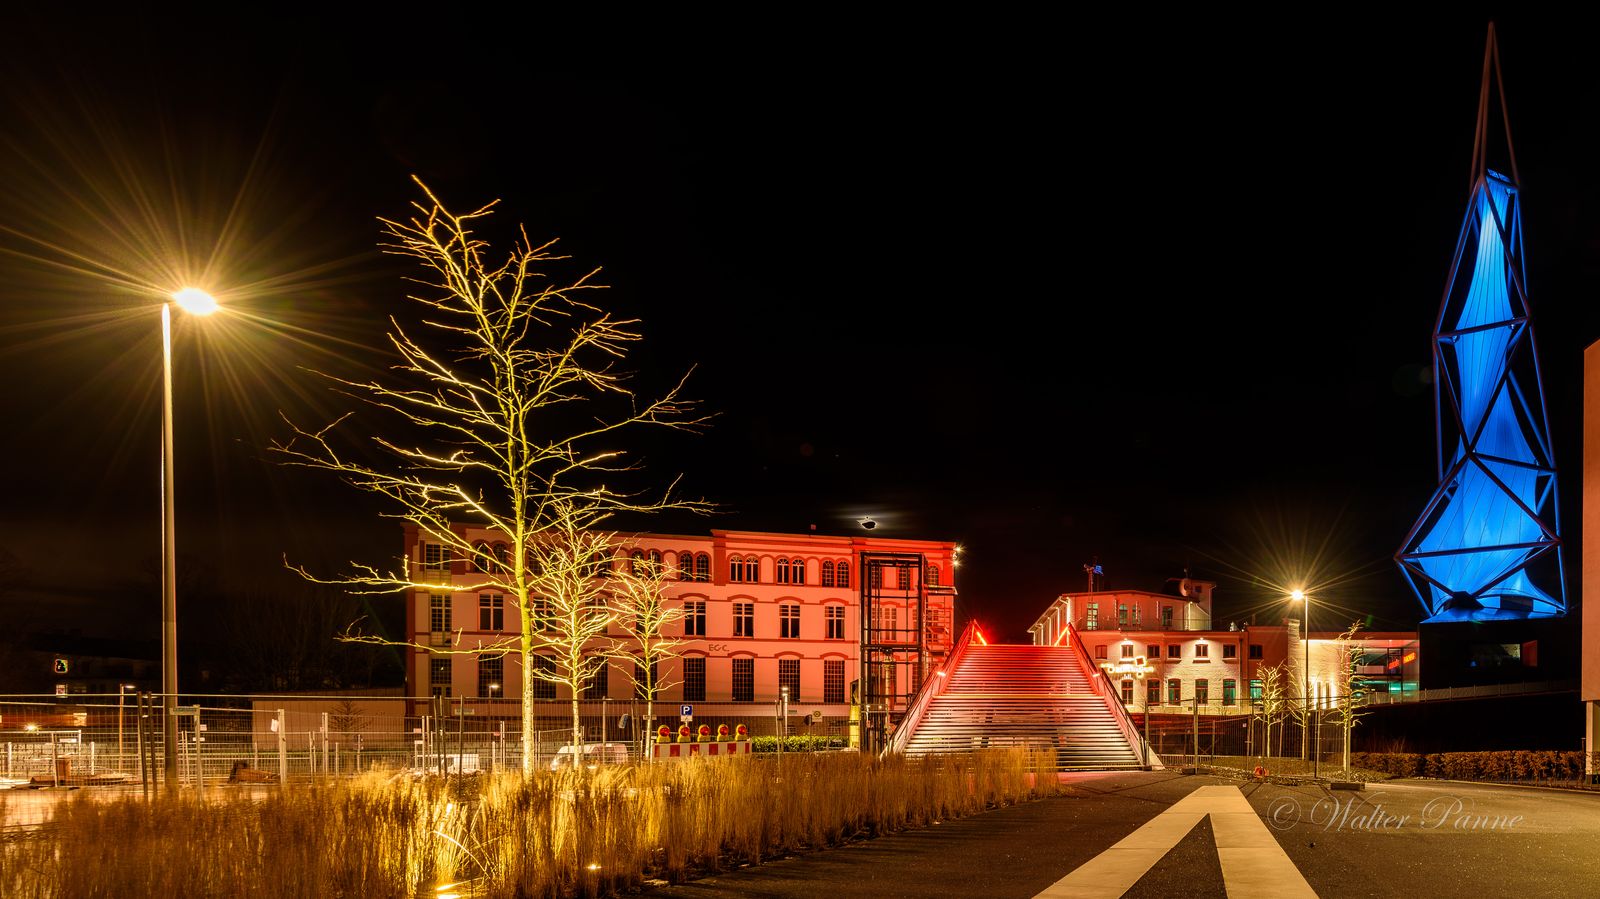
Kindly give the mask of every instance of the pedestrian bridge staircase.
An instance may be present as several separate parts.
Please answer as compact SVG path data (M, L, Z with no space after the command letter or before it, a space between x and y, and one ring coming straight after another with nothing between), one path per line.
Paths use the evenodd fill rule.
M1025 746L1054 751L1058 770L1145 768L1141 740L1107 679L1099 671L1076 639L1063 646L987 644L970 640L971 628L945 663L914 701L888 748L912 755L971 752L988 747Z

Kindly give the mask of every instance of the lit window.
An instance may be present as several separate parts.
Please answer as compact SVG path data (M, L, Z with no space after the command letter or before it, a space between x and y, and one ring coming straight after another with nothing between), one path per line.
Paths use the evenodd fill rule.
M1182 698L1181 681L1178 679L1170 679L1167 681L1168 687L1168 704L1176 705L1181 704Z
M1085 630L1093 630L1098 629L1098 618L1099 606L1098 602L1088 602L1086 605L1086 611Z
M478 660L477 697L492 697L503 695L504 673L504 657L496 655L492 657L480 656Z
M845 611L844 607L839 605L830 605L825 608L826 639L845 639L845 625L844 621Z
M452 630L451 613L451 595L430 594L430 631L436 634L444 634Z
M480 594L480 630L487 631L500 631L504 629L504 596L499 594Z
M684 635L689 636L706 636L706 603L702 600L689 600L684 603Z
M780 606L780 637L786 639L798 639L800 635L800 605L792 603L786 603Z
M754 604L749 602L735 602L733 606L734 620L734 637L753 637L753 614Z
M430 673L429 680L432 696L451 696L451 680L452 674L451 661L450 657L435 657L430 659Z
M1127 604L1118 604L1118 625L1119 629L1126 629L1128 625L1129 609Z
M753 702L754 688L754 659L750 657L736 657L732 660L732 700L739 702Z
M800 660L796 658L784 658L779 660L779 679L780 697L786 688L789 702L796 703L800 701Z
M843 703L845 699L845 662L841 659L826 659L824 663L824 693L823 702L828 703Z
M1249 695L1252 703L1258 703L1262 701L1263 697L1263 682L1258 679L1251 679L1249 682Z
M1237 689L1236 680L1232 679L1223 679L1223 705L1230 706L1237 704Z
M697 656L683 657L683 687L682 698L684 702L704 702L706 686L706 658Z

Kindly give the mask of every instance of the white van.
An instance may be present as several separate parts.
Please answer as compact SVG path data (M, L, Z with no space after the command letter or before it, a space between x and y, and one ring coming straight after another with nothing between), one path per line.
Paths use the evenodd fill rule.
M629 760L629 747L626 743L610 742L606 743L585 743L581 748L585 764L591 768L601 764L626 764ZM577 748L569 744L559 748L550 763L550 770L559 770L572 764Z

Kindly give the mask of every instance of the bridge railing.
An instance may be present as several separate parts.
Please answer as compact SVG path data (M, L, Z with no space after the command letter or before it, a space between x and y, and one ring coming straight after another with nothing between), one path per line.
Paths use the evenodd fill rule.
M976 623L969 622L942 664L928 677L910 703L906 714L897 728L886 743L884 753L903 751L912 734L921 721L933 699L945 691L952 674L976 632Z
M1150 750L1121 700L1120 692L1105 671L1092 663L1090 655L1076 628L1069 623L1066 628L1071 635L1080 665L1090 668L1089 676L1097 692L1114 711L1113 715L1130 746L1135 747L1142 765L1149 766Z

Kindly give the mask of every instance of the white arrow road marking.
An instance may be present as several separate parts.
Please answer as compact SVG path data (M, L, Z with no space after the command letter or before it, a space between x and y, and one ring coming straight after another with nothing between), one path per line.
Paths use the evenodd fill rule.
M1063 899L1067 897L1116 897L1125 893L1209 814L1226 890L1234 897L1263 896L1316 899L1315 893L1236 786L1202 786L1099 855L1090 860L1042 892L1034 899Z

